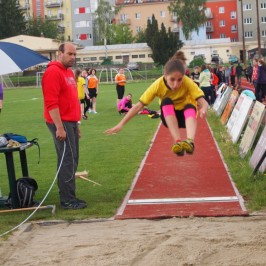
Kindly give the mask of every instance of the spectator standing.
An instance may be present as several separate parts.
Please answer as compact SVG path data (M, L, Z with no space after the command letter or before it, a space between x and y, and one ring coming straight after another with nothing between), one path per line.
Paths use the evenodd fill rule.
M225 81L226 85L229 85L230 83L230 72L231 70L229 66L226 66L224 71L225 77Z
M199 78L200 87L202 91L203 91L205 96L205 100L207 101L210 106L211 104L212 91L211 84L211 73L205 64L201 68L201 72Z
M87 116L84 114L85 92L85 88L86 86L84 78L82 76L82 71L80 69L76 69L75 72L75 78L77 85L78 97L80 101L81 115L82 118L86 120L87 120Z
M118 74L115 77L116 88L117 94L117 103L118 103L123 99L125 91L126 77L125 77L123 68L119 68L118 70Z
M240 85L241 85L241 80L243 69L240 63L239 62L236 68L237 83Z
M199 86L199 80L200 72L200 68L199 66L195 66L194 69L195 70L191 73L191 77L194 82Z
M256 98L257 98L257 87L258 71L258 59L256 58L254 59L253 60L253 68L252 77L252 81L254 86Z
M233 86L234 88L235 84L236 70L236 68L234 64L231 66L230 73L230 80L231 86Z
M96 100L98 93L98 78L96 76L96 71L95 69L91 69L90 74L87 78L88 82L88 88L90 101L90 105L89 112L93 114L97 114L96 107Z
M266 64L263 59L259 59L258 62L258 73L257 84L257 88L256 99L261 102L264 102L266 99L265 100L266 94Z
M61 207L67 209L78 209L85 208L87 205L85 201L76 198L76 194L75 173L77 169L79 157L79 144L80 130L77 122L79 121L81 116L80 105L78 98L77 86L73 72L70 67L71 67L75 64L76 54L76 47L71 43L64 43L59 46L58 61L56 61L49 63L42 79L42 88L44 100L44 116L48 127L53 137L54 142L57 154L58 170L58 182L60 202Z
M253 69L251 65L251 64L250 62L246 69L245 73L247 81L251 84L252 84L252 75Z
M225 72L225 68L223 66L219 66L218 70L216 74L218 78L218 85L221 83L226 83Z

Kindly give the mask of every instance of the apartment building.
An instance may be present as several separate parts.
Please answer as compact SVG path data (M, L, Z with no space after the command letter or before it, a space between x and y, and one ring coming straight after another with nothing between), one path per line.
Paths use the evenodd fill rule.
M116 0L116 5L121 6L121 10L117 16L117 23L128 25L135 35L136 34L147 27L147 20L152 18L153 13L160 26L163 22L166 28L170 27L173 32L179 32L181 41L186 39L182 33L182 25L177 23L177 17L169 12L168 9L171 0L162 1L158 0ZM191 40L194 35L194 38L203 39L230 38L232 42L238 41L237 16L237 7L236 0L208 0L206 6L207 7L206 14L208 21L200 30L200 36L196 36L195 33L191 35L189 39Z
M25 13L25 19L29 21L29 18L44 18L44 19L56 22L58 25L58 31L64 38L64 40L72 41L82 46L93 45L93 15L98 6L98 0L78 0L80 1L72 0L17 0L20 7Z
M237 1L237 5L238 17L241 18L241 12L243 15L243 29L242 27L242 23L241 19L238 20L238 24L239 34L240 41L242 41L242 37L244 36L245 42L258 42L258 33L260 34L261 46L262 48L266 48L266 0L258 0L258 15L257 12L256 1L254 0L242 0L242 8L241 5L241 1Z

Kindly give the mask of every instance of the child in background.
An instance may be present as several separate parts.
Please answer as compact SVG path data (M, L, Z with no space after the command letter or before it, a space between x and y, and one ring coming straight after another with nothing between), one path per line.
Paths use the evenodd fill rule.
M117 109L119 113L119 114L126 113L132 108L132 94L130 93L120 101L119 102L117 105Z
M88 117L84 116L84 106L85 90L85 81L83 77L81 75L82 73L80 69L76 69L75 72L75 79L77 84L78 96L78 97L80 101L81 112L82 118L86 120L87 118Z
M197 122L197 110L199 105L198 112L201 118L205 117L208 109L208 104L204 98L204 93L194 82L191 78L185 75L186 69L186 59L183 52L179 51L172 57L168 61L164 67L164 75L156 80L142 95L138 103L134 105L118 124L112 128L106 130L105 134L115 134L122 130L123 126L133 118L140 111L147 105L151 103L156 97L159 97L161 109L161 117L163 125L168 128L174 142L172 150L177 156L183 156L185 152L191 155L194 151L194 140L196 132ZM186 128L187 139L181 141L181 136L179 128Z
M89 112L93 114L97 114L96 107L96 98L98 94L98 78L96 76L96 71L95 69L91 69L90 74L87 78L88 82L88 88L90 101L90 105Z
M124 70L121 68L118 69L118 73L115 77L116 88L117 94L117 103L118 103L122 100L124 96L125 88L126 78L124 74Z

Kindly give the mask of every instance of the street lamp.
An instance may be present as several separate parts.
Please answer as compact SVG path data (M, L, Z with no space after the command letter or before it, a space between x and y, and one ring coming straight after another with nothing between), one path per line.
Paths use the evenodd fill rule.
M245 41L244 30L244 26L243 11L243 4L242 0L239 0L241 5L241 19L242 31L242 35L243 51L243 63L246 64L246 54Z

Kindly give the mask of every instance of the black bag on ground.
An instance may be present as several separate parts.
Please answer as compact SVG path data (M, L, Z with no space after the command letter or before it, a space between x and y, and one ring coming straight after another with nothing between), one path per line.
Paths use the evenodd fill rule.
M36 203L35 201L34 203L33 197L35 196L35 192L38 188L38 186L36 180L30 177L21 177L23 178L19 178L16 182L17 188L17 192L19 203L20 208L25 208L34 206Z

